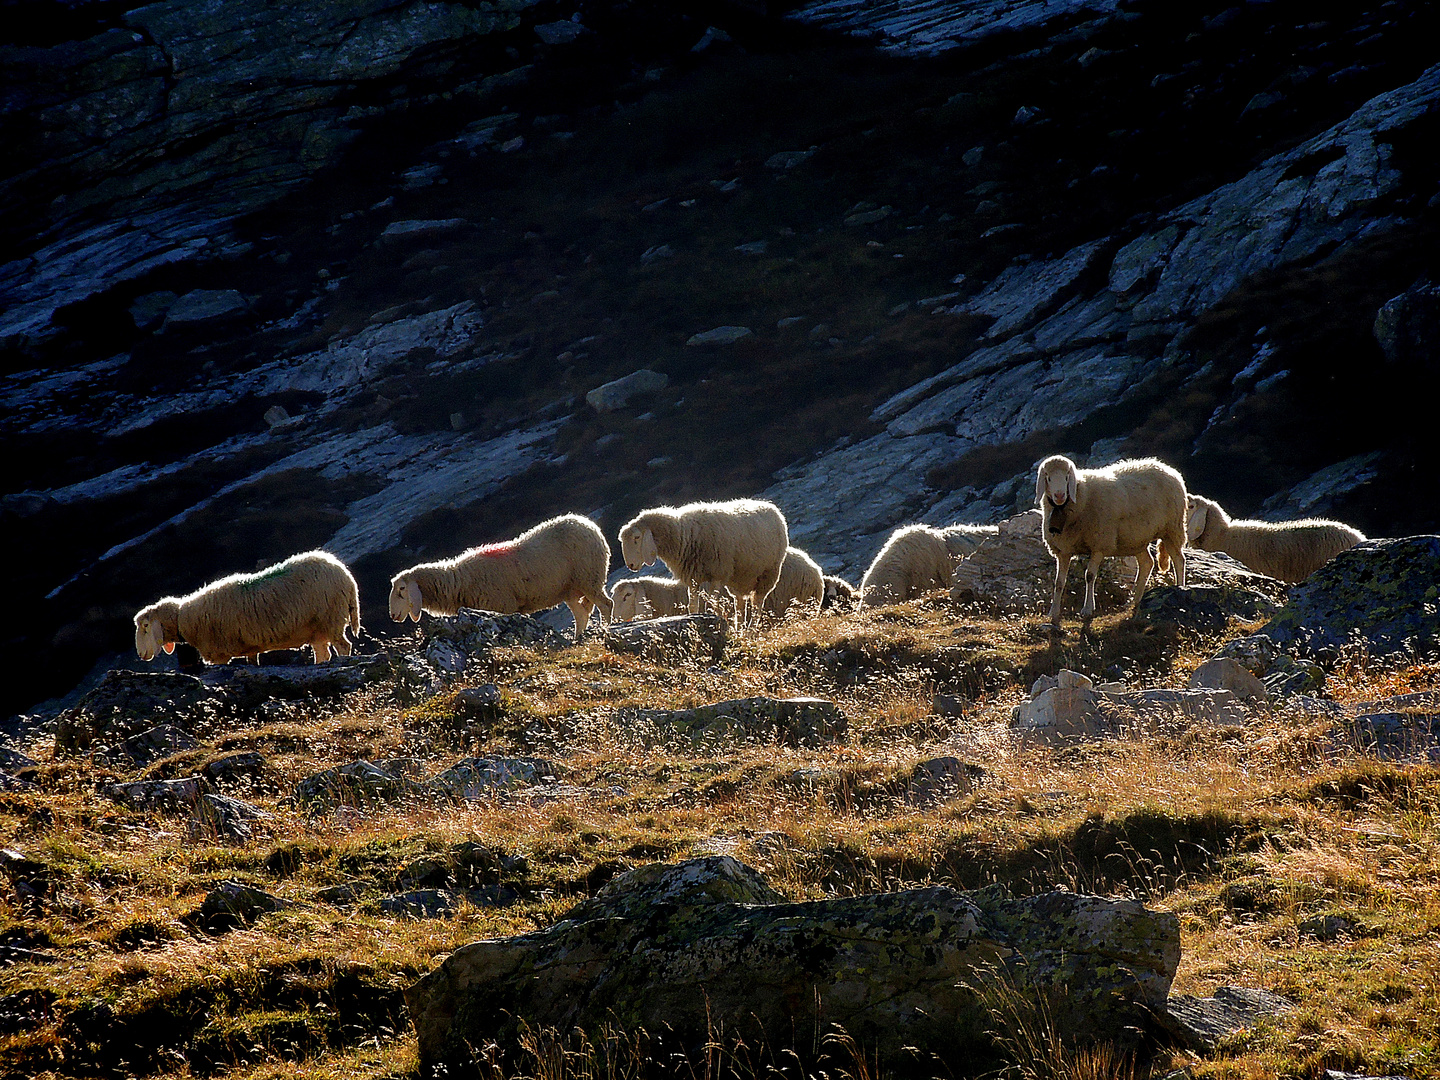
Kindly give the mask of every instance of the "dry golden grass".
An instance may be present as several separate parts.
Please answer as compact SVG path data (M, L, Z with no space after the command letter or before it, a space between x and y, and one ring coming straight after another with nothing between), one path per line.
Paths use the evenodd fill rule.
M1280 709L1242 730L1139 729L1132 737L1061 749L1021 745L1005 724L1029 677L1068 664L1101 676L1116 657L1129 657L1133 683L1175 685L1216 642L1147 631L1114 615L1098 620L1094 639L1053 642L1035 620L993 621L933 600L863 614L792 619L745 635L721 664L658 665L587 643L552 654L499 649L466 682L497 681L506 711L477 743L456 732L453 694L404 706L375 691L329 706L298 706L264 726L219 732L206 746L150 768L150 775L182 775L225 750L256 748L267 756L264 782L242 795L273 814L253 841L227 844L188 834L183 818L124 810L99 793L90 762L48 764L40 791L0 795L0 841L47 867L48 893L38 902L6 894L3 931L60 961L0 968L0 995L40 995L34 1019L0 1029L0 1058L11 1075L298 1076L409 1076L415 1055L397 992L446 952L474 939L541 928L625 867L701 853L731 853L762 869L783 892L799 900L934 882L967 889L999 881L1021 893L1056 886L1141 898L1181 915L1184 952L1175 990L1202 994L1225 982L1271 988L1298 1007L1201 1061L1179 1053L1161 1060L1211 1077L1316 1076L1327 1066L1440 1077L1440 777L1431 767L1369 761L1337 746L1326 722ZM299 813L285 798L298 778L355 758L417 757L429 773L473 751L544 754L558 759L573 793L545 803L518 794L480 800ZM818 694L840 702L851 724L845 744L805 750L752 739L702 747L638 728L629 709L688 706L754 695ZM444 860L465 841L527 859L528 871L505 878L519 897L506 907L463 905L452 918L413 921L379 913L371 901L399 889L401 870L423 858ZM1338 699L1360 701L1436 686L1440 664L1377 664L1358 654L1344 657L1326 689ZM292 903L246 928L210 935L186 921L209 889L225 878L249 882ZM917 810L899 797L916 762L949 753L984 770L982 783L937 809ZM1122 1076L1127 1063L1067 1052L1032 1057L1026 1076ZM350 908L320 901L320 890L349 883L359 894ZM964 717L933 715L935 693L962 696ZM859 1048L841 1071L874 1074ZM582 1054L565 1075L599 1075ZM1336 933L1314 931L1326 915L1340 917Z

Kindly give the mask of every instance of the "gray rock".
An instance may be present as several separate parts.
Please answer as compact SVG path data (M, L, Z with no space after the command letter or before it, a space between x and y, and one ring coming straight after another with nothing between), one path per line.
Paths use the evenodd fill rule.
M916 765L907 783L903 800L908 805L928 809L972 791L984 774L984 770L952 756L943 756L924 761Z
M248 841L254 838L254 824L271 819L272 815L248 802L228 796L204 792L195 803L196 816L192 823L195 836L216 836L227 840Z
M1297 931L1302 936L1325 942L1332 942L1343 936L1354 936L1358 928L1351 920L1341 915L1331 913L1308 917L1297 924Z
M842 221L847 227L856 227L874 224L890 216L893 210L889 205L876 208L849 212Z
M1368 541L1340 554L1291 590L1289 602L1263 630L1277 645L1316 650L1361 640L1374 655L1387 655L1411 649L1423 654L1440 650L1440 535Z
M1377 313L1373 327L1374 335L1390 364L1417 365L1435 370L1440 361L1440 287L1422 278L1404 293L1386 302Z
M1375 479L1380 473L1380 466L1386 455L1378 451L1351 457L1320 470L1294 486L1264 500L1260 520L1283 521L1327 514L1339 500L1351 495Z
M1228 689L1155 689L1139 691L1111 691L1078 684L1050 686L1015 708L1010 727L1025 740L1060 746L1076 740L1114 737L1129 731L1171 727L1214 726L1239 726L1249 719L1240 699Z
M686 346L721 345L732 344L752 334L750 328L742 326L720 326L707 331L694 334L686 342Z
M451 219L407 220L394 221L387 225L380 235L380 241L385 242L419 239L427 239L461 230L469 226L470 222L463 218L449 218Z
M111 751L103 755L104 759L111 764L140 768L169 755L196 747L198 743L191 735L171 724L161 724L123 740Z
M1242 701L1264 703L1268 697L1264 683L1237 660L1227 657L1217 657L1202 663L1191 676L1188 683L1190 688L1224 689L1232 692Z
M235 318L244 314L249 308L243 296L236 290L193 290L178 298L168 309L162 329L183 329L202 323Z
M493 683L486 683L476 687L461 688L456 697L457 707L465 717L473 723L484 723L493 722L502 712L502 698L498 687Z
M659 259L666 259L674 257L675 251L668 243L650 247L643 252L640 258L642 264L648 264Z
M586 402L598 412L612 412L626 407L632 397L657 392L669 385L668 375L647 369L640 369L624 377L604 384L586 393Z
M468 656L484 655L496 647L523 645L544 650L564 649L572 643L571 639L553 627L532 616L520 614L502 614L463 608L454 616L430 618L425 625L426 644L442 641L454 646Z
M378 913L417 919L446 918L453 916L458 909L459 902L457 897L447 890L433 889L419 889L381 898L372 905Z
M166 314L178 299L177 293L167 291L159 291L142 295L135 300L128 309L135 326L141 330L153 330L162 323Z
M0 745L0 768L12 773L21 769L37 767L40 763L26 754L6 746Z
M1147 911L1140 903L1055 892L1019 900L933 888L799 904L788 903L754 871L725 855L672 865L654 864L620 875L545 931L463 946L405 992L418 1035L422 1070L470 1059L468 1046L483 1042L514 1046L521 1015L532 1025L596 1031L603 1024L666 1033L669 1050L698 1051L717 1028L744 1038L815 1029L820 1004L825 1022L840 1024L884 1063L898 1062L904 1046L953 1057L983 1050L987 1017L977 991L996 977L996 964L1031 993L1062 985L1069 990L1054 1018L1059 1032L1128 1043L1150 1011L1161 1012L1179 955L1178 922L1172 914Z
M428 785L433 789L466 799L482 798L500 791L552 783L563 773L553 761L537 758L476 757L464 759L435 776Z
M1138 615L1153 623L1169 623L1194 631L1206 633L1219 633L1227 627L1231 617L1252 620L1277 612L1281 606L1270 592L1244 587L1188 585L1185 589L1163 584L1147 590L1137 610Z
M262 774L265 768L265 759L260 753L253 751L239 751L216 759L208 763L202 771L204 775L216 783L225 784L251 780Z
M817 150L812 148L807 150L777 152L766 159L764 164L768 168L784 171L790 170L810 159Z
M1013 266L1004 271L982 291L961 306L958 310L994 316L995 320L985 336L993 338L1004 336L1029 325L1058 306L1075 287L1080 278L1104 253L1108 246L1107 241L1095 241L1078 246L1057 259Z
M221 881L206 895L200 908L189 915L187 919L213 932L227 930L251 924L264 915L292 906L290 902L256 887L234 880Z
M782 699L758 697L726 701L690 709L639 709L634 712L632 728L655 731L662 739L670 732L698 745L760 739L773 740L785 745L814 747L843 741L847 730L847 719L836 704L824 699L803 697Z
M1251 1028L1264 1021L1275 1019L1293 1007L1293 1003L1281 996L1264 990L1222 985L1213 997L1201 998L1185 995L1172 995L1168 1002L1168 1025L1184 1045L1195 1050L1208 1053L1215 1051L1222 1040Z
M339 805L371 806L396 802L425 792L422 786L392 774L365 760L359 760L345 765L329 768L305 778L296 784L294 794L296 802L302 807L310 809L324 809Z
M167 672L117 671L108 672L99 686L85 695L75 706L60 713L56 720L55 753L62 757L87 752L100 740L118 742L133 735L165 724L184 731L196 730L214 719L222 707L221 698L212 688L193 676Z
M207 782L200 775L169 780L141 781L112 785L107 789L107 794L116 801L134 809L165 810L187 809L196 805L208 787Z
M717 614L703 612L628 623L613 623L606 629L604 639L606 647L613 651L633 654L649 660L666 661L703 658L721 659L728 636L728 623Z

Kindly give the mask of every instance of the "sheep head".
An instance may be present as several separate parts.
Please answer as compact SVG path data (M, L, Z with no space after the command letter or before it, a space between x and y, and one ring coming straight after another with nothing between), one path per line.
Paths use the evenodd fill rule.
M178 601L168 598L139 611L134 620L136 629L135 638L137 655L146 662L152 661L162 648L167 654L173 652L179 638L178 625Z
M636 601L637 586L632 582L618 582L612 590L612 621L624 622L634 620L638 612Z
M1205 549L1206 533L1226 521L1225 513L1215 501L1200 496L1188 495L1187 502L1186 545Z
M628 568L636 572L645 566L653 565L658 560L658 553L653 533L648 527L633 524L623 529L620 535L622 554Z
M393 580L388 602L390 617L394 622L403 622L407 616L418 623L422 605L422 595L418 583L411 577L400 576Z
M1078 490L1078 469L1073 461L1061 455L1055 455L1042 462L1037 471L1036 494L1036 503L1043 507L1047 500L1052 507L1062 507L1075 500Z

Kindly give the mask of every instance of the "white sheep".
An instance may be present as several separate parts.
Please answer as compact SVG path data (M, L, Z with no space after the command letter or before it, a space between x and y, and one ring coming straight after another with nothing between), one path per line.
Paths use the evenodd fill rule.
M1363 534L1346 524L1324 519L1307 519L1275 523L1250 520L1233 520L1217 502L1200 496L1190 496L1187 523L1188 544L1206 551L1226 553L1253 571L1290 583L1300 582L1335 556L1366 540Z
M786 552L779 578L774 588L764 600L763 608L769 614L783 616L792 603L804 604L814 601L818 603L823 601L825 591L823 570L806 552L790 546Z
M1057 561L1050 622L1059 627L1061 603L1071 558L1078 554L1089 555L1081 620L1088 623L1095 611L1095 581L1102 559L1113 556L1134 556L1138 565L1133 604L1137 608L1156 562L1149 552L1149 544L1159 538L1159 565L1163 572L1173 559L1178 586L1185 586L1184 538L1187 497L1183 478L1176 470L1153 458L1122 461L1105 468L1081 470L1068 458L1057 454L1042 462L1037 471L1036 498L1042 509L1042 539Z
M742 499L716 503L692 503L678 508L660 507L643 511L622 528L619 535L624 561L632 571L662 559L676 577L690 589L689 612L699 611L701 582L727 589L736 599L736 617L742 625L768 596L778 581L788 546L788 531L784 515L773 503Z
M329 660L332 646L340 656L349 656L353 648L345 633L347 625L357 639L361 629L357 583L345 565L329 553L317 550L298 554L256 573L229 575L183 597L166 597L139 611L134 618L136 650L141 659L151 661L162 648L169 654L180 641L194 646L206 663L221 664L241 655L258 664L261 652L312 646L315 664Z
M943 529L918 524L901 527L893 532L867 569L860 586L861 602L867 606L902 602L934 589L949 587L955 561L973 552L984 539L997 533L996 526L951 525Z
M689 610L689 589L678 579L645 576L619 581L612 587L612 622L631 621L637 619L683 614Z
M506 614L537 612L565 603L574 614L576 642L581 639L593 610L599 608L603 623L611 621L612 603L605 586L611 552L602 531L590 519L569 513L540 523L512 540L473 548L451 559L418 564L393 576L388 607L391 619L400 623L407 617L417 622L422 610L433 615L455 615L463 606Z

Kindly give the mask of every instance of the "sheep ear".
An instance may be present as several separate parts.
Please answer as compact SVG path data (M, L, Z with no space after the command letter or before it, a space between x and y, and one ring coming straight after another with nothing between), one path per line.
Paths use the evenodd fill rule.
M1073 502L1077 495L1078 481L1078 475L1074 469L1067 470L1066 478L1067 500Z
M1038 506L1043 505L1044 499L1046 492L1046 473L1042 470L1037 473L1035 496L1035 504Z
M171 654L175 651L176 644L175 642L164 642L162 647L167 654Z

